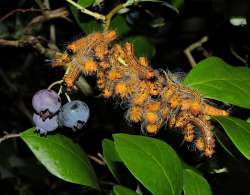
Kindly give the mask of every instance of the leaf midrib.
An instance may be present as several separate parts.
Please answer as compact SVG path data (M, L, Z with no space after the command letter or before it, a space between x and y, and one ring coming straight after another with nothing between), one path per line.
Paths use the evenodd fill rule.
M172 184L170 181L170 179L164 169L164 168L152 154L152 153L145 152L145 150L144 150L135 143L133 142L129 142L128 140L128 142L133 144L131 145L134 145L150 157L152 157L152 158L158 165L163 171L164 174L163 174L166 178L169 184L170 184L170 187L173 195L174 193L175 195L174 190ZM132 148L131 148L131 150L136 150Z

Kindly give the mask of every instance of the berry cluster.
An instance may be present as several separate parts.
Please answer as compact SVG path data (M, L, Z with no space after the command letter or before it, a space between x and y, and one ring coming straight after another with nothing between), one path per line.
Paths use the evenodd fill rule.
M41 134L47 134L47 132L53 131L59 127L57 126L65 126L74 129L81 129L87 121L89 117L89 110L88 106L84 102L77 100L71 101L65 104L61 108L61 99L59 95L55 91L48 89L44 89L35 93L32 99L32 105L35 111L33 115L33 120L36 126L36 130Z
M176 81L174 74L161 70L155 70L151 68L150 63L145 57L141 57L137 58L134 53L134 49L132 43L126 43L123 45L111 43L116 39L116 32L112 31L108 32L96 32L75 41L69 44L65 52L56 56L52 62L52 66L66 66L67 70L63 80L69 91L74 86L74 82L78 79L81 74L88 75L94 75L97 79L97 86L101 92L104 98L113 98L127 105L126 118L129 122L141 123L141 130L146 133L153 135L157 133L163 126L167 125L171 128L177 128L182 129L185 141L195 143L197 150L201 151L206 157L211 157L214 152L215 141L214 141L211 124L209 120L209 116L228 115L226 111L214 107L208 104L208 100L202 98L199 93ZM195 129L199 129L200 133L195 133Z

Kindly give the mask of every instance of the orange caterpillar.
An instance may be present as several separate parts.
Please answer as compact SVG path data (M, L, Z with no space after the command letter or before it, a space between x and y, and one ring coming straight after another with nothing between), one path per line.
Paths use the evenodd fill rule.
M125 115L128 122L141 123L141 130L151 135L156 134L162 126L167 125L171 128L179 128L183 130L184 140L188 142L194 142L197 149L203 153L206 157L211 157L214 152L215 142L213 136L211 123L209 121L209 116L228 115L226 111L219 109L207 104L204 99L196 91L185 86L180 83L175 82L171 73L152 69L148 60L144 57L136 58L134 52L132 43L126 43L122 46L118 44L111 44L116 38L116 34L113 30L109 32L97 32L75 41L68 45L67 50L62 54L56 56L52 63L53 66L68 66L68 70L63 78L68 90L70 90L74 83L82 73L85 75L95 75L97 79L97 86L100 90L104 98L115 97L129 105ZM195 128L199 129L200 133L199 138L195 134Z

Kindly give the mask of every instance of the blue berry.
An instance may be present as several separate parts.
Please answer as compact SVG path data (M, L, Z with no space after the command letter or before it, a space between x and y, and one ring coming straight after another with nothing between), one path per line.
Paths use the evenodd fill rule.
M78 100L74 100L74 101L69 102L64 105L63 106L61 112L59 112L58 120L60 125L68 127L74 129L81 129L87 121L89 117L90 112L87 104L83 102Z
M33 120L36 126L36 130L41 134L45 134L46 136L47 132L53 131L58 128L58 116L56 115L51 118L48 118L44 120L43 121L42 117L34 113L33 116Z
M59 96L55 91L48 89L44 89L35 93L35 94L32 99L32 105L35 111L41 116L43 120L47 119L47 118L52 116L60 109L61 105L61 100Z

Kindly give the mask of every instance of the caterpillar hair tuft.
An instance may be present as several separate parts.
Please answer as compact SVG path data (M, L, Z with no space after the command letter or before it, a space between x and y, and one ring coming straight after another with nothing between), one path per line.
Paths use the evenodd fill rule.
M112 42L116 40L117 36L115 31L97 32L70 43L65 52L61 55L57 55L52 62L52 66L66 66L68 69L64 77L64 83L69 91L81 74L96 76L97 86L104 98L114 98L126 104L128 108L125 114L126 121L134 123L141 123L141 130L147 134L154 135L166 124L171 128L175 128L182 129L185 142L193 142L198 151L202 152L206 157L211 157L214 152L215 142L212 131L212 126L209 120L209 116L227 116L228 112L217 108L208 104L202 96L196 91L178 82L178 76L166 71L152 69L150 65L150 61L144 56L136 58L132 43L126 43L122 45ZM197 136L195 132L198 128L201 136Z

